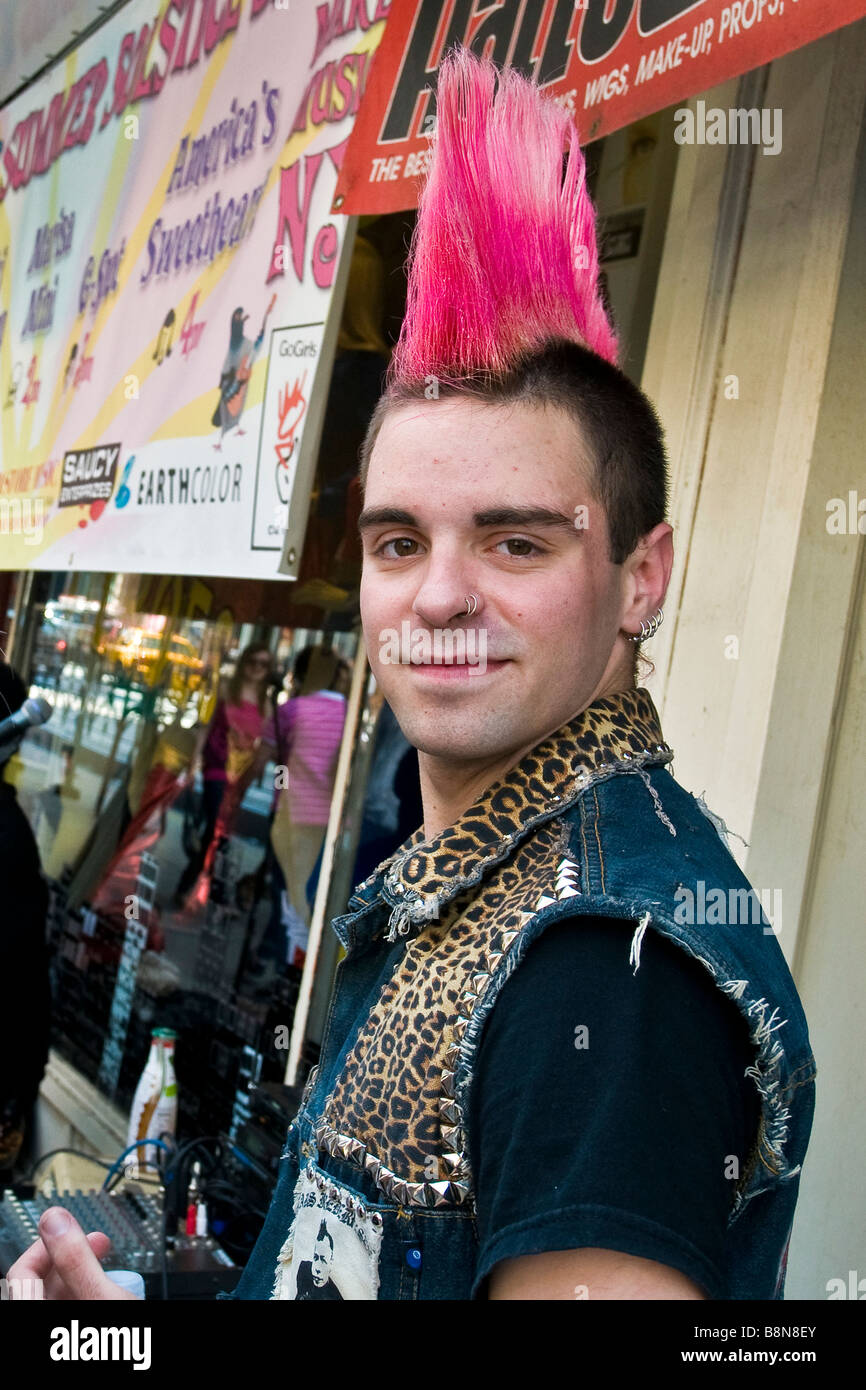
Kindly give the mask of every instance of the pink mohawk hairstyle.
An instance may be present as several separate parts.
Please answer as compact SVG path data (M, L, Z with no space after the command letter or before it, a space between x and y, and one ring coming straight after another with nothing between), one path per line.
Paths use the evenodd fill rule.
M394 386L433 375L454 387L474 372L504 373L552 339L574 340L616 367L618 344L599 293L595 213L586 185L585 163L573 119L533 82L511 67L501 69L458 43L442 58L437 82L437 124L431 160L409 253L406 315L388 372L388 383ZM563 180L563 158L569 156Z

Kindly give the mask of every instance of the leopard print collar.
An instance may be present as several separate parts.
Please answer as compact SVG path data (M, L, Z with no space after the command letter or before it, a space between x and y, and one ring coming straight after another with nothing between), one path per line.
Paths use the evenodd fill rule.
M635 687L598 700L530 751L505 777L493 785L455 822L428 843L420 829L361 886L365 887L384 874L380 892L392 909L387 937L391 941L407 935L413 925L438 919L446 903L481 880L488 867L502 860L534 826L563 812L589 785L617 773L637 771L647 766L669 763L674 753L663 740L659 718L649 692Z

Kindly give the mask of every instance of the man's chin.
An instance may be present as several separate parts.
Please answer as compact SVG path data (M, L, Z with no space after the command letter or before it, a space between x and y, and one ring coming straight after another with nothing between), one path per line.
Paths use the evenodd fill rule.
M446 720L439 716L434 719L407 713L405 720L401 718L399 711L395 709L395 714L407 739L418 752L430 758L455 766L461 763L471 764L502 758L526 743L525 730L514 729L513 719L507 725L496 720L490 722L453 718Z

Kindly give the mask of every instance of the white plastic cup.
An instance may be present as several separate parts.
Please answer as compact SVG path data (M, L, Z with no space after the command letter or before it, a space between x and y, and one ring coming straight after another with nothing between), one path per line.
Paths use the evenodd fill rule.
M141 1300L145 1300L145 1286L143 1278L139 1272L128 1270L115 1270L113 1271L105 1271L106 1277L119 1287L131 1293Z

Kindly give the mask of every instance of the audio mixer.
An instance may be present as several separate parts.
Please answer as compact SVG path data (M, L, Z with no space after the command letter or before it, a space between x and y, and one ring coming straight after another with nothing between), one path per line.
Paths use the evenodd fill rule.
M147 1299L162 1298L162 1197L127 1188L115 1193L99 1190L66 1192L46 1197L29 1188L4 1189L0 1195L0 1273L5 1275L9 1268L38 1237L38 1223L43 1210L59 1205L70 1212L86 1232L103 1231L111 1240L113 1246L102 1262L104 1269L133 1269L143 1275ZM212 1237L177 1236L169 1241L165 1262L169 1299L211 1299L218 1291L234 1289L241 1272Z

